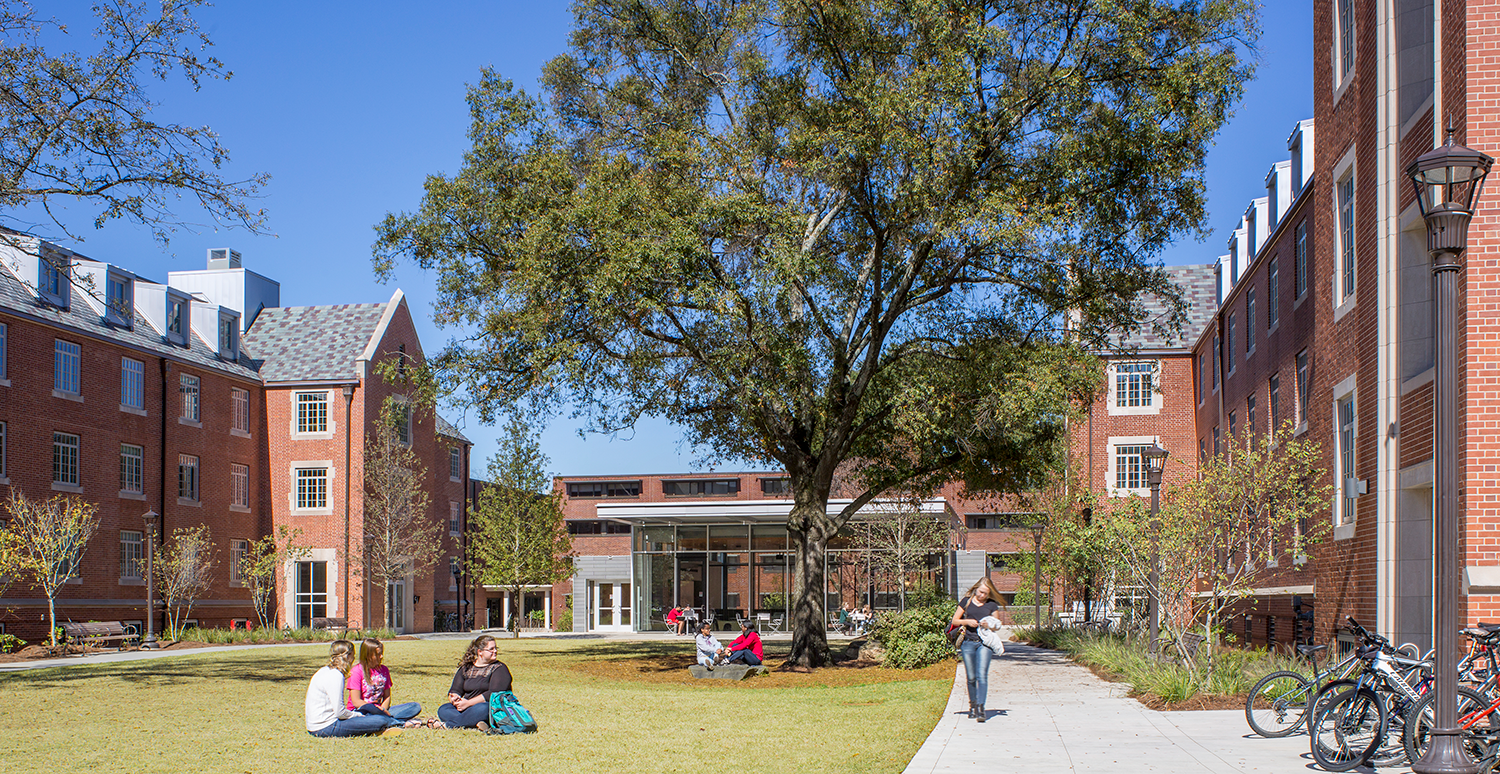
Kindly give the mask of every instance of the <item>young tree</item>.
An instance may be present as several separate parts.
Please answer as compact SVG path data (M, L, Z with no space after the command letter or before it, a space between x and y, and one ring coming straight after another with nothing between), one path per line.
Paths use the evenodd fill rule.
M14 565L19 579L40 589L47 596L50 645L57 647L57 622L54 599L68 580L77 576L78 567L88 543L98 526L97 506L77 497L59 495L44 501L31 500L13 486L7 506L10 522L8 530L15 557Z
M539 99L487 69L469 92L472 147L456 177L429 176L419 211L389 216L378 227L374 266L386 277L403 257L439 273L438 323L476 331L433 359L448 390L470 395L485 420L522 398L544 408L572 404L593 431L614 432L649 414L676 423L708 460L779 465L791 476L793 665L826 663L823 567L827 541L869 502L895 490L926 491L958 479L984 490L1023 491L1051 467L1067 407L1090 396L1100 378L1090 351L1104 346L1105 333L1143 324L1142 293L1157 293L1175 311L1156 322L1170 328L1182 319L1178 295L1152 259L1175 236L1203 223L1203 155L1251 70L1239 54L1255 37L1253 5L1245 0L1106 2L1094 0L914 2L850 0L809 5L778 0L586 0L577 4L572 50L547 64ZM828 512L835 473L852 458L866 461L851 503Z
M213 572L217 563L214 554L215 545L210 538L210 531L207 525L174 529L170 538L162 545L153 561L159 593L168 615L168 636L174 641L180 640L193 606L211 588Z
M388 397L382 404L373 432L367 440L364 459L365 489L363 516L362 562L366 580L386 591L395 580L425 573L435 562L440 550L440 524L429 511L430 497L422 483L427 480L425 467L412 447L413 405ZM387 626L394 626L393 612L387 604L386 620Z
M197 202L217 224L263 230L264 213L245 204L269 178L262 173L241 181L225 181L217 171L228 161L228 152L210 128L157 121L153 114L158 105L148 94L148 84L178 72L195 91L204 79L228 79L231 74L218 59L202 54L211 43L192 15L206 0L114 0L93 5L97 20L91 52L49 50L43 45L66 42L69 29L57 20L40 16L25 0L0 0L0 173L0 216L22 227L28 218L44 216L71 238L79 237L57 218L56 206L72 199L97 207L95 228L119 217L148 226L163 245L184 220L172 210L183 197Z
M868 507L852 525L854 532L853 546L865 555L866 563L874 577L889 579L898 590L901 610L906 610L907 594L910 584L930 577L928 559L935 553L945 551L950 545L953 526L943 515L923 512L921 497L903 497L879 501Z
M1201 626L1212 658L1215 635L1228 608L1252 595L1272 574L1290 576L1308 573L1300 561L1309 547L1320 541L1326 528L1313 518L1327 507L1329 492L1325 470L1319 467L1319 445L1293 435L1289 424L1274 434L1248 434L1199 467L1195 477L1164 487L1160 514L1158 584L1150 585L1152 525L1148 507L1138 497L1111 519L1120 558L1139 584L1158 601L1163 628L1181 645L1183 633Z
M488 476L492 485L483 489L470 520L469 552L472 577L486 585L503 586L510 594L516 620L521 614L522 593L527 586L555 584L572 574L572 544L563 522L560 492L546 492L550 482L545 469L550 460L541 450L540 443L523 422L513 417L509 422L498 453L489 461ZM519 637L519 625L513 635Z
M250 588L255 609L262 628L274 628L276 621L276 591L279 583L284 577L288 564L303 560L309 555L309 547L295 542L304 534L301 529L289 529L284 525L279 527L277 532L250 542L249 547L241 562L240 573L243 580Z

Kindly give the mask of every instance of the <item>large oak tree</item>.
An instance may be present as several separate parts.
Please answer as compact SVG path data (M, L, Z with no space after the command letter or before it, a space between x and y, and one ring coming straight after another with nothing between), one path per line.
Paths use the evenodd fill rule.
M625 428L648 414L670 420L713 459L767 462L786 468L795 498L789 520L794 555L792 664L818 665L828 657L822 595L825 542L863 506L889 490L923 491L954 480L1006 492L1030 486L1038 470L1059 465L1068 408L1093 391L1100 374L1088 351L1144 320L1143 293L1176 298L1153 257L1169 240L1203 223L1203 154L1251 71L1242 57L1256 36L1252 5L1244 0L1004 0L590 0L578 3L570 50L547 64L537 98L487 69L469 92L472 146L456 176L430 176L418 211L389 215L377 228L375 268L386 275L403 259L438 271L437 321L463 331L435 361L448 389L469 396L487 420L522 397L551 408L571 402L595 431ZM828 502L838 470L859 459L853 502L829 512Z

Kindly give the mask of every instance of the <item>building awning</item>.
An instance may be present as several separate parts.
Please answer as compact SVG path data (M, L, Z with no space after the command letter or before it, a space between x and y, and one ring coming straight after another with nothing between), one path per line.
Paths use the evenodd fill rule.
M786 524L793 504L789 499L745 501L678 501L635 503L599 503L596 507L597 518L634 525ZM877 518L899 509L912 508L912 503L876 500L863 506L855 517ZM956 522L956 515L944 498L938 497L921 501L914 506L922 513ZM826 505L828 515L836 515L851 503L852 499L832 499Z

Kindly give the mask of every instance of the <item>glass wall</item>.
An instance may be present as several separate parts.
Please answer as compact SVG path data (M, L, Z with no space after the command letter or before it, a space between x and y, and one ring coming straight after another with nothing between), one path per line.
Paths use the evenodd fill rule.
M734 631L737 618L768 614L771 619L783 618L787 610L791 587L788 533L784 525L715 524L711 525L637 525L634 529L633 557L635 581L636 630L666 631L665 616L673 606L690 606L721 630ZM910 568L902 579L870 551L855 546L852 531L846 529L830 540L825 573L827 610L832 613L846 603L854 610L869 605L875 612L900 609L902 588L926 580L946 592L950 553L933 554L923 566Z

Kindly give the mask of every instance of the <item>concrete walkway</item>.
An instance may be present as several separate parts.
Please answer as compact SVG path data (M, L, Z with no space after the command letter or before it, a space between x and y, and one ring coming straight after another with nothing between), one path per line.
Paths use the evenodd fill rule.
M1164 712L1153 711L1126 695L1126 685L1103 681L1057 652L1007 642L1007 655L991 661L986 724L966 718L968 699L963 665L959 665L945 713L905 770L906 774L932 774L936 772L1024 772L1031 774L1074 772L1220 774L1317 770L1308 751L1308 738L1300 732L1283 739L1265 739L1252 734L1241 710Z

